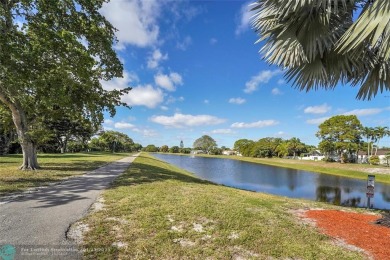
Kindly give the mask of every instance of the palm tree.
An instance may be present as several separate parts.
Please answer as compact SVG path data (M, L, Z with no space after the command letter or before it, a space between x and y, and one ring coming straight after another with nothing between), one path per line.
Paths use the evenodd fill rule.
M388 127L384 127L378 126L379 127L375 127L374 132L375 133L376 145L375 156L377 152L377 148L379 147L379 141L384 137L387 135Z
M296 153L301 151L305 146L300 140L299 138L294 137L289 140L288 140L287 144L288 148L293 154L293 158L295 159L296 157Z
M263 56L269 63L277 65L284 69L287 80L292 81L295 87L307 91L320 88L333 89L340 82L344 84L348 83L353 86L361 85L356 98L363 99L370 99L379 92L390 90L390 0L326 0L258 0L252 6L253 13L252 22L254 28L261 38L257 42L264 41L264 45L261 50Z
M371 157L370 156L370 152L371 140L373 139L374 133L374 128L368 127L364 127L362 130L362 132L364 136L365 138L366 136L367 142L367 158Z

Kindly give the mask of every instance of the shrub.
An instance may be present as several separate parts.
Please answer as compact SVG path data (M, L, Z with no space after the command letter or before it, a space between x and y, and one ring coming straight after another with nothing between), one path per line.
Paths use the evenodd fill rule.
M370 156L369 161L370 164L374 165L378 165L380 162L379 156L373 155L375 156Z

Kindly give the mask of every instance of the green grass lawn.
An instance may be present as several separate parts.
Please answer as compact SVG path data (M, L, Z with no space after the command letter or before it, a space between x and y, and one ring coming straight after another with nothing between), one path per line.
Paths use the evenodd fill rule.
M93 211L80 222L88 225L89 229L85 234L82 244L87 259L362 259L366 256L335 245L327 236L321 234L312 227L299 221L291 210L309 207L336 208L327 204L293 199L240 190L210 183L199 179L187 172L142 153L133 163L126 173L117 178L112 187L103 193L104 208L98 211Z
M34 171L22 171L18 169L22 162L22 155L16 155L0 156L0 196L8 193L25 190L27 188L43 185L73 176L82 174L87 171L95 169L109 162L111 162L120 159L130 154L119 153L115 154L109 153L76 153L72 154L38 154L38 161L42 169Z

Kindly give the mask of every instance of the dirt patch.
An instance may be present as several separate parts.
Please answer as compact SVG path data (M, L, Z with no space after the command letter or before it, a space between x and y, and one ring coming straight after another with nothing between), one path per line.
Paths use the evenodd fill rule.
M372 214L365 214L334 210L309 210L304 213L304 218L308 218L314 220L318 228L324 233L334 238L336 243L353 250L358 250L363 249L368 258L381 259L379 260L389 259L390 253L390 229L389 227L376 224L379 219L383 219L380 215ZM386 222L388 219L386 216Z

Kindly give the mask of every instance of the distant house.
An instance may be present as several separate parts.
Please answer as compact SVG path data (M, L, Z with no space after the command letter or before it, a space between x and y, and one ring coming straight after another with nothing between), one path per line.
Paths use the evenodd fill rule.
M309 153L307 153L301 154L301 158L300 156L299 159L304 160L315 160L313 161L321 160L326 157L318 150L315 150Z
M191 154L204 154L206 153L202 150L193 150L192 149Z
M238 153L236 151L232 150L225 150L221 153L224 155L228 155L228 156L232 155L236 155Z
M380 162L380 164L387 165L390 163L390 159L389 162L387 161L386 156L387 153L390 153L390 150L384 149L378 149L376 153L376 154L379 158ZM367 151L359 151L358 154L358 163L368 163L368 160Z

